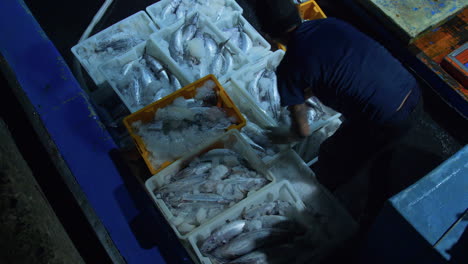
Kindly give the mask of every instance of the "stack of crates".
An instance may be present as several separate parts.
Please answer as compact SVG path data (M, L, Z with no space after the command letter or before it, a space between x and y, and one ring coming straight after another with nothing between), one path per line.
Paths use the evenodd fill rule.
M321 237L320 246L313 254L316 259L327 254L328 250L352 234L356 227L352 219L332 196L316 181L313 173L303 160L288 146L281 146L279 153L261 159L239 131L250 121L263 129L277 125L277 121L256 103L247 89L249 82L249 74L265 69L275 70L284 56L284 51L271 51L271 46L255 28L242 16L243 10L234 0L209 0L204 4L198 0L185 14L183 19L178 20L167 16L167 12L175 2L190 2L190 0L162 0L148 7L145 12L141 11L100 32L72 48L73 52L98 87L110 87L121 100L131 114L124 119L123 123L153 176L145 182L146 190L173 230L196 262L210 264L215 263L200 251L200 243L215 230L228 222L238 219L245 209L263 202L280 200L291 202L298 213L287 217L295 218L308 215L311 211L320 213L328 219L326 223L316 223L319 227L328 232L328 237ZM188 232L181 232L177 225L176 219L162 199L154 194L160 188L177 173L208 151L219 148L232 150L249 163L249 167L267 180L267 184L254 192L250 192L242 199ZM157 111L171 104L179 97L187 99L194 97L198 89L207 81L212 81L216 84L214 90L219 99L215 106L223 109L234 122L223 134L207 142L200 143L197 147L174 160L165 162L160 166L155 166L151 163L148 150L144 141L136 132L133 126L135 122L147 123L154 119ZM181 28L184 23L198 15L198 23L204 32L208 32L219 45L225 45L233 54L233 68L224 74L201 76L192 68L183 67L183 63L171 57L170 50L175 32ZM133 61L140 60L144 54L148 54L160 62L166 72L177 79L181 85L178 90L148 105L135 105L129 95L123 92L121 74ZM310 1L298 5L298 9L304 20L325 18L325 15L315 1ZM250 37L252 49L245 51L230 39L229 28L240 27ZM216 4L221 1L225 5L216 11ZM328 120L322 120L320 126L325 126Z

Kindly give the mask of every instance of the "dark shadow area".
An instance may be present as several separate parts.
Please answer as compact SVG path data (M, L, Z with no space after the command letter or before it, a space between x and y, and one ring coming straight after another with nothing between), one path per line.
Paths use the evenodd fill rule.
M74 56L71 52L71 48L78 43L81 36L105 0L100 1L86 0L78 2L72 3L66 1L50 0L37 1L29 0L24 0L38 22L64 58L70 68L73 68L73 60ZM119 0L115 0L101 20L96 26L90 35L92 35L133 14L158 1L145 0L125 1Z
M369 232L361 243L362 247L357 251L359 255L358 263L367 264L379 263L383 264L390 263L442 263L446 263L445 259L422 237L420 233L413 228L389 203L386 203L384 209L378 217ZM347 258L339 258L344 260ZM400 260L408 260L403 262Z
M111 261L84 214L56 168L47 151L42 144L27 116L4 75L0 73L0 86L2 89L2 96L0 96L0 115L8 126L17 146L28 165L32 171L35 178L53 209L58 218L85 262L90 263L111 263ZM11 76L10 84L15 82Z
M467 252L468 246L468 228L465 228L465 229L462 235L455 245L447 252L451 255L450 264L467 263L468 263L468 256ZM468 219L465 219L461 221L468 221ZM466 217L468 214L465 214L465 218L468 218Z
M127 161L119 150L115 149L109 153L125 184L113 192L133 232L141 247L148 250L157 246L167 263L176 263L191 264L192 262L185 249L182 245L174 232L162 215L153 204L153 202L144 189L144 187L133 173L127 164Z

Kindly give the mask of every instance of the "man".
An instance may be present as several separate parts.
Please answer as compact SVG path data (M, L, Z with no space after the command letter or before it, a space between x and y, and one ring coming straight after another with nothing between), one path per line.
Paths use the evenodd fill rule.
M346 119L336 133L322 144L320 148L318 162L314 168L320 182L332 191L351 177L374 155L381 149L398 140L408 130L420 111L421 107L421 93L415 78L380 44L343 21L333 18L309 21L302 23L295 6L290 0L273 0L259 1L258 14L263 31L273 39L287 46L287 51L282 62L277 68L278 88L282 105L290 108L293 124L286 134L282 128L271 128L270 137L275 141L296 140L308 136L311 132L307 122L305 100L314 95L323 103L341 113Z

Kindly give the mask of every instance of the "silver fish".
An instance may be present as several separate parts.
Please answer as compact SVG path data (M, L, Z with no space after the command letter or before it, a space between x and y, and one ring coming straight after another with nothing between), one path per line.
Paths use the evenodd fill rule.
M155 94L153 98L153 100L154 102L159 100L172 93L172 91L168 89L162 88L158 90Z
M201 183L207 179L205 178L209 175L207 174L204 174L200 175L195 175L178 180L166 185L155 191L155 193L164 193L182 191L186 188L190 188L194 186L193 185Z
M180 4L175 12L176 16L177 19L181 19L185 17L187 15L187 11L188 11L186 7L185 6L181 4L181 6Z
M130 86L130 91L133 96L134 96L134 100L137 106L141 105L141 91L142 89L140 81L138 79L134 78L131 83Z
M183 27L180 27L172 36L170 42L169 49L171 56L176 62L180 62L183 54L183 37L182 33Z
M222 158L225 156L232 156L239 157L239 154L232 150L228 149L214 149L207 152L202 156L200 157L200 161L202 162L206 161L210 161L214 159L215 158Z
M97 53L108 52L109 50L121 52L125 51L136 45L137 43L142 42L138 39L134 39L132 36L128 35L121 38L117 38L111 39L101 42L98 43L95 49L96 54Z
M139 71L138 69L142 82L142 83L145 87L152 83L156 80L151 71L149 70L145 67L139 67Z
M238 44L241 50L246 53L250 51L250 50L253 46L253 42L249 35L246 32L242 31L240 32L239 33Z
M188 41L192 39L193 39L197 32L198 27L199 15L200 14L196 13L187 24L183 27L182 36L183 41Z
M209 162L202 162L204 163L200 163L195 166L189 167L183 170L182 170L172 177L171 180L176 181L180 180L187 177L194 175L199 175L207 173L211 168L211 163Z
M203 243L200 248L201 252L208 253L221 246L225 244L233 238L238 235L242 233L246 224L246 220L237 220L222 226L212 233Z
M210 67L210 72L216 76L218 76L219 77L222 73L222 71L225 66L226 62L224 56L223 56L220 54L218 54L213 60Z
M160 71L157 75L160 81L164 82L165 83L169 83L170 80L168 75L166 71L165 70L161 70L163 71Z
M206 33L204 33L203 36L204 41L204 45L207 51L207 57L209 57L210 58L215 56L218 52L218 46L216 42L210 34Z
M248 90L254 98L256 98L257 101L259 101L258 96L260 94L259 89L259 82L263 75L266 70L264 69L263 69L258 72L254 74L254 76L253 80L249 83L248 88Z
M234 259L244 255L264 245L275 241L288 233L283 230L268 228L270 229L262 229L246 233L243 233L234 238L227 244L218 248L213 252L213 256L217 258L224 259Z
M232 54L226 49L224 49L223 54L223 55L225 59L225 64L223 70L223 75L228 73L232 68L234 62Z
M228 199L221 195L209 193L202 193L198 194L183 194L179 199L184 202L210 202L223 204L227 204L231 202L233 200Z
M151 70L155 74L157 74L163 70L164 70L164 67L158 60L151 56L147 54L146 54L142 57L145 59L146 63Z
M271 87L269 87L268 91L268 101L271 102L271 110L275 119L275 120L279 120L280 116L281 108L280 103L280 99L277 87L277 77L275 72L271 70L268 70L265 75L271 80Z
M135 60L133 61L132 61L126 64L122 67L122 75L125 76L132 70L136 62Z
M170 77L170 82L172 87L174 91L178 90L182 88L182 86L179 81L175 76L171 74Z
M277 205L275 202L271 202L267 203L263 203L253 207L249 209L245 209L243 213L243 218L246 219L253 219L263 215L269 215L274 213Z
M180 6L182 2L182 0L174 0L168 4L161 12L161 16L163 20L167 19L171 14L175 14L178 9Z

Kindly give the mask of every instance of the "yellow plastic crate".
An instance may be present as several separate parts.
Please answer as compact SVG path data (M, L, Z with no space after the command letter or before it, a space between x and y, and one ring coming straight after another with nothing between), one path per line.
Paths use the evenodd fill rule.
M165 107L171 104L176 98L181 97L188 99L195 97L197 89L202 86L206 81L211 80L216 84L215 90L218 96L218 101L216 106L224 109L229 116L236 118L237 123L232 125L226 130L239 129L246 125L246 120L218 81L214 75L210 74L159 100L126 117L123 121L138 150L143 158L150 171L153 175L160 171L174 162L175 161L166 161L160 167L156 168L153 167L149 159L150 154L145 145L141 137L137 135L132 126L133 122L141 121L144 123L148 123L153 120L157 110Z
M320 7L314 0L310 0L301 4L297 4L296 6L298 10L300 16L302 20L311 20L322 19L327 18L327 17ZM280 43L277 44L279 50L280 49L284 51L288 50L287 49L286 46Z
M304 20L313 20L326 18L325 14L320 7L314 0L311 0L297 5L300 17Z

